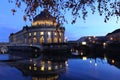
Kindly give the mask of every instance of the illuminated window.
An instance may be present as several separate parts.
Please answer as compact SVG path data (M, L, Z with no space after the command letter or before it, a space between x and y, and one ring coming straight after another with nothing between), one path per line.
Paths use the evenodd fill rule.
M55 35L57 35L56 31L54 34Z
M29 36L31 36L31 33L29 33Z
M33 43L37 43L37 40L35 36L33 39Z
M59 35L61 36L62 34L60 31Z
M34 32L34 36L36 36L36 32Z
M51 43L52 39L51 41L51 38L48 38L47 41L49 43Z
M49 37L51 34L51 32L48 32Z
M56 36L54 39L54 43L57 43L58 42L58 38Z
M44 43L44 40L43 35L40 39L40 43Z
M110 39L111 40L113 40L112 36Z
M44 35L44 32L40 32L40 35Z
M62 39L60 37L59 42L62 42Z

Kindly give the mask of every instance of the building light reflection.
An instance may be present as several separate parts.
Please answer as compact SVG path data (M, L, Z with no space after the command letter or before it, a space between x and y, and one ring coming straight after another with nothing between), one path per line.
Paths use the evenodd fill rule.
M33 67L33 68L36 72L37 68L37 67Z
M76 53L78 53L78 50L76 50Z
M33 67L29 66L29 70L33 69L31 68Z
M56 64L55 69L58 69L58 66Z
M43 66L42 65L40 70L43 71L45 70L45 67Z
M48 70L52 70L51 66L48 66Z
M79 53L82 55L83 55L83 52Z
M92 63L92 60L90 60L90 63Z
M96 66L99 64L95 63L95 67Z
M85 56L81 59L86 60L87 60L87 57Z

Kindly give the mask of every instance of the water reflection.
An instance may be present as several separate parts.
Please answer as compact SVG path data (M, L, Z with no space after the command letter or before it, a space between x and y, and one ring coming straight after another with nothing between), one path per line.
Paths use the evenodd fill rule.
M78 58L84 61L88 60L90 64L92 64L94 59L94 65L97 66L98 66L98 62L100 62L104 64L106 63L107 64L113 65L118 68L120 69L120 60L119 56L114 53L109 53L111 54L107 53L100 53L98 52L102 52L98 50L97 52L93 52L91 51L87 52L87 49L81 50L83 49L71 49L71 51L73 58L77 58L78 60Z
M29 77L29 79L28 78L24 80L118 80L120 79L119 75L120 73L120 58L117 56L112 56L107 54L109 53L103 52L105 53L100 53L103 51L95 51L84 48L80 48L78 49L71 49L71 54L63 53L62 54L64 55L62 55L55 53L58 55L55 55L48 53L41 55L40 56L36 58L24 59L17 60L13 62L8 63L8 64L21 72L23 76L21 77ZM118 76L118 79L117 78Z
M57 61L57 59L52 60L46 59L48 60L46 60L39 58L32 58L28 60L20 60L16 62L13 64L10 63L9 65L11 65L11 66L16 68L21 71L24 76L31 76L31 79L34 80L58 80L60 72L61 73L65 73L66 71L67 66L68 68L68 62L67 58L63 58L63 60L61 56L61 60L59 60L60 56ZM57 56L55 57L57 58Z

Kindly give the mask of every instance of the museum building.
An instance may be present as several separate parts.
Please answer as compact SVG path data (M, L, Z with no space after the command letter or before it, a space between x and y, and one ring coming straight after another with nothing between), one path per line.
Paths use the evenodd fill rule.
M34 18L32 23L31 26L24 26L23 29L15 33L11 33L9 37L9 40L10 44L22 44L35 45L33 44L38 45L44 43L62 43L64 42L64 38L65 28L63 27L61 27L61 25L57 23L55 18L51 15L50 16L50 12L46 10L44 10Z

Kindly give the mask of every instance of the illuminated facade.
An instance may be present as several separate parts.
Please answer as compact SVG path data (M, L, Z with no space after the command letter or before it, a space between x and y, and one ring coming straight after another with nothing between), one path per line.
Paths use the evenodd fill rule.
M13 44L31 44L29 45L33 44L37 44L48 43L63 43L64 41L64 36L65 28L60 26L57 25L59 25L56 21L54 17L50 15L50 13L46 10L43 11L33 19L32 25L30 27L28 26L24 26L22 30L16 33L11 33L9 37L9 42Z

